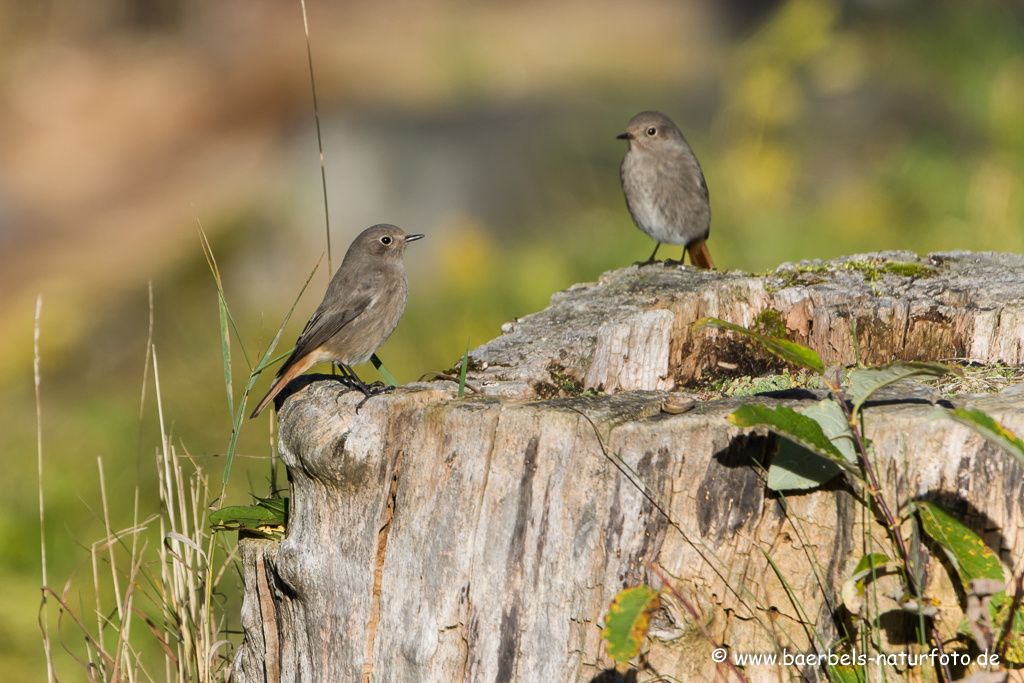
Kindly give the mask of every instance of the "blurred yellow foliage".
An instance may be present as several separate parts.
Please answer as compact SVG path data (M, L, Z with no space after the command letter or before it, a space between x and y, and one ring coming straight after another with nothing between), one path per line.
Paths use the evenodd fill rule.
M739 205L737 209L744 212L754 210L775 209L787 206L790 200L799 159L793 150L780 143L763 139L744 138L733 141L726 150L722 168L718 175L722 189L712 193L712 202L720 194L729 198L729 202Z
M736 90L736 103L742 116L753 123L774 128L793 122L802 110L803 94L793 77L791 70L780 64L768 62L757 64L743 77Z
M877 243L884 243L898 221L898 216L885 195L863 180L846 183L828 197L821 207L821 215L829 220L831 228L836 232L848 234L871 234Z
M813 56L828 45L833 39L833 32L842 6L833 0L788 0L765 25L750 44L751 56L758 60L768 57L792 64L799 64Z
M838 36L818 55L818 59L811 65L812 74L817 88L822 94L835 95L849 92L859 86L870 76L868 58L862 38L856 35L844 34Z
M1014 147L1020 153L1024 153L1024 58L1016 57L1001 65L994 77L989 95L990 113L990 125L995 143Z
M1024 190L1020 175L1016 173L1009 159L1002 155L993 155L981 161L971 175L966 198L969 221L975 230L984 230L999 233L1013 234L1017 238L1011 240L1003 249L1019 249L1024 228L1018 223L1016 218L1020 213Z
M470 216L461 215L442 222L448 228L439 234L437 246L432 249L432 254L436 261L435 273L439 276L439 284L453 290L458 294L463 294L489 288L490 283L495 274L492 264L496 262L497 252L486 227Z

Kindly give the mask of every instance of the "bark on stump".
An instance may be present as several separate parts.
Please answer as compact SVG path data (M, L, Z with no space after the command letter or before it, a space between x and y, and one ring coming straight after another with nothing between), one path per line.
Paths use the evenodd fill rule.
M658 580L644 563L655 562L694 606L713 636L737 652L773 652L773 639L797 653L809 649L812 631L831 637L839 587L868 548L864 509L841 480L784 498L766 489L763 471L775 451L773 435L733 427L724 417L743 402L783 402L799 409L823 394L803 391L704 402L681 416L660 411L666 393L717 371L719 361L749 363L749 352L724 333L690 330L693 321L708 314L746 325L782 326L790 338L815 348L826 362L853 363L853 328L865 363L962 357L1019 364L1024 360L1024 257L1001 254L934 254L924 260L901 252L787 266L766 278L672 267L626 268L554 295L548 310L505 325L503 336L471 352L470 381L483 393L456 400L451 383L414 384L354 409L362 397L322 375L295 381L280 410L280 447L291 481L291 521L283 543L243 539L245 641L235 657L235 681L591 681L611 665L599 636L609 601L624 587ZM978 532L1008 567L1024 553L1024 480L1020 466L972 432L948 420L929 421L934 389L893 390L868 411L867 427L880 455L880 478L890 500L936 499ZM656 619L645 660L652 670L684 680L714 680L710 646L689 614L670 599ZM1024 433L1024 391L1019 384L997 395L957 397L957 405L982 408L1019 434ZM927 593L942 600L944 634L958 627L957 595L936 558L926 576ZM778 667L747 668L751 681L778 681ZM894 617L890 639L898 641L903 618ZM788 591L764 556L766 552L788 583ZM589 387L608 395L578 396ZM676 527L658 509L671 508Z

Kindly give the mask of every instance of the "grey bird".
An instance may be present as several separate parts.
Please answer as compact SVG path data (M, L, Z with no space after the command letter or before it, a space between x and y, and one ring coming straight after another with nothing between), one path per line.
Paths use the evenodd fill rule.
M658 243L651 257L640 265L653 264L660 244L683 245L690 256L691 263L701 268L713 269L714 265L705 243L709 233L711 214L708 189L698 160L681 132L667 116L655 111L644 111L633 117L627 127L627 131L616 138L629 140L629 148L620 166L620 176L628 209L636 226Z
M294 350L279 371L270 390L249 418L256 418L291 380L318 363L330 362L339 366L344 384L364 392L364 403L370 396L391 391L378 384L367 385L358 378L351 367L367 361L395 330L406 308L408 296L408 284L403 262L405 244L423 238L422 234L409 235L394 225L379 224L366 229L352 242L341 265L333 276L323 300L298 337Z

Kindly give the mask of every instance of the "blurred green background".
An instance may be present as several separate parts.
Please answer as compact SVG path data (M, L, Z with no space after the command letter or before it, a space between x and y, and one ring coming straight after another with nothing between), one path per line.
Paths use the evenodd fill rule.
M626 146L614 137L642 109L663 110L682 128L704 166L714 212L709 246L719 268L764 271L784 262L887 249L1024 251L1024 3L1013 0L808 0L705 2L336 2L309 1L308 11L321 117L335 268L353 236L372 223L391 222L428 236L406 252L411 294L404 322L379 354L401 382L453 365L471 335L474 347L497 335L502 322L543 308L553 292L647 257L653 244L632 226L621 195L617 168ZM320 173L301 8L298 1L54 0L44 3L0 0L0 396L0 454L9 480L0 503L0 668L8 681L42 680L45 670L37 623L40 575L32 344L35 301L41 294L42 426L50 583L59 589L88 556L81 546L103 537L96 458L103 460L114 528L129 526L137 473L144 515L157 510L152 460L160 439L151 382L139 420L151 281L164 414L179 448L220 467L231 429L221 367L215 288L200 247L196 221L208 232L249 353L271 337L326 246ZM264 417L244 426L237 463L228 500L244 505L247 491L268 492L269 431ZM284 334L284 351L321 298L330 274L325 260ZM64 680L85 680L84 672L59 651L58 672ZM72 602L92 600L84 568L71 590ZM236 392L248 374L235 348Z

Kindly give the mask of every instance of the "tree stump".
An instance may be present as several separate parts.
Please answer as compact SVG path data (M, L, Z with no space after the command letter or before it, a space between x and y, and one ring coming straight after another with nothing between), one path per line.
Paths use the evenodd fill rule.
M284 541L240 540L246 588L242 619L246 635L235 661L235 681L593 681L613 665L599 637L609 602L624 587L661 581L647 563L659 567L717 641L740 653L773 652L780 643L792 653L827 647L836 632L839 587L881 533L844 479L784 497L765 488L765 470L776 451L776 436L735 427L724 418L744 401L804 407L826 392L802 390L701 402L683 415L662 412L665 396L722 372L720 362L746 372L768 362L722 331L690 329L704 315L780 333L817 350L826 363L853 364L855 348L864 363L962 358L1019 365L1024 361L1024 257L1001 254L936 253L925 259L900 251L784 266L766 277L661 266L617 270L553 296L549 309L505 325L502 336L470 352L470 383L480 391L458 400L451 382L418 383L366 402L328 376L304 376L281 395L279 446L291 484L291 519ZM938 500L981 535L1009 569L1024 555L1024 477L1018 464L976 434L950 420L931 420L933 388L895 387L867 410L867 430L878 451L880 478L890 500ZM669 597L655 619L643 661L648 670L683 680L714 680L718 667L693 616ZM983 408L1018 434L1024 434L1024 389L1018 384L998 394L957 396L956 405ZM926 572L927 594L942 601L944 635L954 632L959 622L957 591L935 557ZM746 669L750 681L778 681L778 666ZM898 644L898 623L889 641Z

